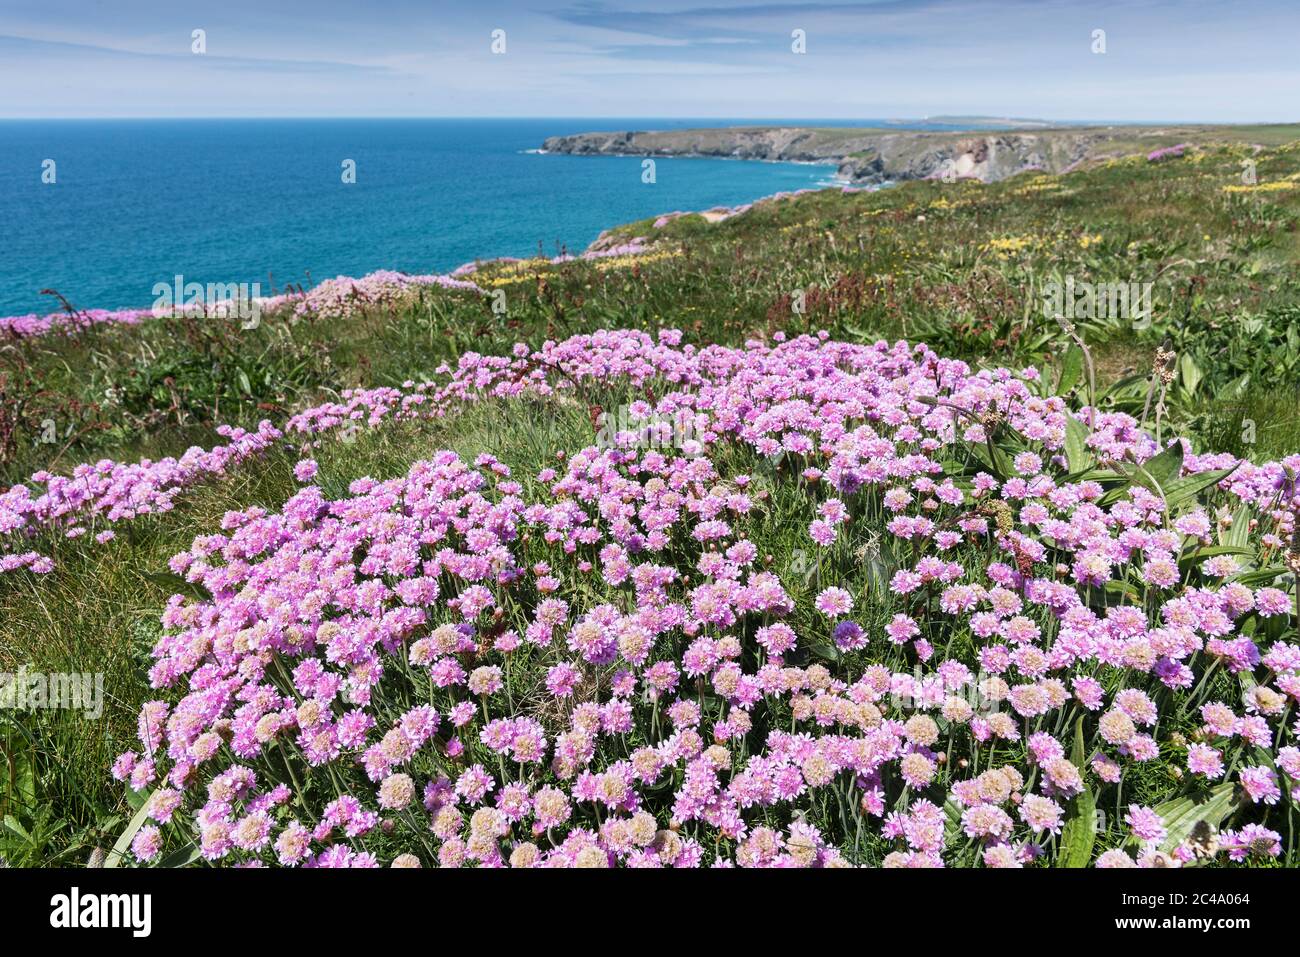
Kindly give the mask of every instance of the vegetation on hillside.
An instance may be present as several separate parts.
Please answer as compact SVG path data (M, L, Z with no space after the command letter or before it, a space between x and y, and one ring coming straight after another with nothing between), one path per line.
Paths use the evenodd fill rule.
M535 349L598 330L683 330L685 344L734 346L826 332L831 340L862 345L902 338L979 369L1041 370L1042 400L1057 394L1066 410L1129 414L1159 447L1186 435L1194 453L1223 453L1260 464L1300 452L1300 145L1223 145L1099 162L1060 178L1025 174L997 184L916 182L876 192L827 190L763 202L718 223L696 215L620 226L610 240L644 238L648 251L593 260L485 263L469 276L482 292L427 287L335 310L270 312L252 329L237 320L192 316L0 342L0 476L6 486L102 460L154 460L219 443L216 426L282 425L301 410L349 400L348 390L443 380L465 355L508 356L519 341ZM53 528L21 543L54 559L53 571L0 573L0 671L104 672L106 707L103 721L43 711L0 711L0 856L15 864L73 864L140 832L142 793L127 793L109 774L117 755L135 748L140 705L160 695L147 681L172 595L203 605L215 596L168 565L197 539L221 531L228 513L278 512L303 488L303 457L317 463L311 480L328 501L369 495L358 479L397 480L441 449L453 449L466 464L494 455L534 497L550 494L535 476L595 442L600 412L664 398L672 382L604 380L564 390L564 369L541 367L553 390L521 399L490 395L436 417L398 417L339 436L285 433L261 453L182 491L171 510L119 522L112 540L92 541L103 522L72 538ZM918 603L883 594L878 577L918 557L908 553L876 568L843 543L808 563L807 527L829 492L739 440L715 449L718 476L753 475L771 497L746 531L792 598L794 628L808 638L787 664L823 668L849 681L874 664L907 671L923 662L878 636L904 610L925 624L938 590ZM1088 799L1114 813L1102 828L1076 823L1043 843L1053 861L1126 847L1125 808L1185 801L1186 744L1204 738L1198 707L1213 698L1257 701L1236 670L1202 663L1197 686L1160 695L1162 742L1184 742L1126 772L1117 788L1105 775L1060 800L1075 823ZM837 778L807 817L836 859L879 864L893 848L877 826L864 831L859 780ZM1199 569L1202 558L1239 556L1252 588L1276 587L1295 600L1279 549L1222 537L1176 550L1182 585L1207 589L1216 576ZM951 474L969 494L980 471L1010 479L1004 456L1066 454L1007 432L964 442ZM1099 462L1065 462L1057 477L1099 481L1112 500L1140 488L1172 498L1164 484L1181 476L1182 455L1142 477ZM1053 289L1150 287L1150 313L1118 315L1110 307L1053 315ZM854 615L875 637L866 647L834 642L814 600L832 585L859 597ZM510 663L510 714L543 712L547 688L542 654ZM1034 727L1093 757L1096 722L1076 707ZM1234 797L1231 812L1285 831L1285 861L1294 855L1292 796L1286 793L1272 818ZM760 728L737 734L736 773L760 731L797 718L803 702L773 703ZM1250 628L1260 642L1296 642L1296 619L1288 614L1259 617ZM590 585L571 568L574 612L617 601L615 586ZM945 655L973 662L978 654L969 630L925 634ZM957 731L945 728L947 751L933 741L937 804L958 772L948 763ZM916 813L925 785L885 780L881 799ZM984 838L955 837L947 849L952 863L977 863ZM690 695L720 724L732 703L700 684ZM1208 510L1232 504L1212 487L1199 487L1177 504ZM989 764L1031 767L1025 746L983 750ZM980 568L997 556L992 544L963 542L957 561ZM880 501L871 498L851 514L864 530L885 531ZM512 596L500 608L526 623L540 596ZM764 812L763 825L810 841L779 808ZM601 760L615 764L648 742L610 740ZM609 676L598 657L582 678L597 701ZM412 828L407 841L375 846L437 858ZM552 553L533 541L512 558L527 569ZM446 741L422 773L430 781L447 772ZM1216 825L1229 817L1225 791L1209 790ZM694 575L702 556L687 546L672 561ZM315 781L299 792L320 803L337 782ZM1242 742L1230 763L1254 766L1261 758ZM673 801L667 793L652 808L667 828ZM740 665L750 673L764 662L747 644ZM1273 718L1280 748L1293 705ZM543 722L553 736L569 715L546 713ZM404 685L383 712L391 718L411 690ZM577 813L595 831L601 828L600 808ZM1086 593L1102 615L1114 602ZM1145 593L1136 605L1154 612L1158 599ZM304 768L290 757L281 762L290 777ZM178 861L198 853L178 840ZM1122 679L1105 674L1108 696Z

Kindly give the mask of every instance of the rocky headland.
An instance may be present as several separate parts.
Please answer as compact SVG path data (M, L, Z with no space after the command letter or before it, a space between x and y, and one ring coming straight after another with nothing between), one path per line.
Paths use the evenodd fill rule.
M541 148L547 153L665 157L707 157L828 164L837 166L839 178L850 184L869 184L927 178L971 178L992 182L1034 168L1051 173L1065 172L1091 160L1155 150L1179 143L1231 138L1230 128L1202 126L1137 127L1133 126L1083 127L995 131L984 129L939 132L860 128L773 127L769 126L655 131L593 132L547 138Z

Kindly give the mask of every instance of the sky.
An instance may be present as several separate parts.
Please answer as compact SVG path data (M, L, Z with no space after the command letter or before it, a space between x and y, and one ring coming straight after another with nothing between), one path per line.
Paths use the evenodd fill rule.
M941 115L1011 116L1067 120L1253 122L1300 120L1300 0L823 0L819 2L744 0L268 0L0 0L0 117L437 116L526 117L914 118ZM795 31L802 31L804 53L795 53Z

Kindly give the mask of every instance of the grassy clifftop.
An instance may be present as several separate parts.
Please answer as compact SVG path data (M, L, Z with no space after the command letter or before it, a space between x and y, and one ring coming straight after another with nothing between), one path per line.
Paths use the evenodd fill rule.
M877 192L825 190L758 204L739 215L680 215L619 226L602 240L606 247L641 237L649 253L589 261L486 263L472 278L494 297L433 290L369 306L358 300L342 314L272 315L250 330L237 320L169 319L3 343L5 418L0 433L0 479L15 483L39 468L61 469L94 458L165 454L211 438L215 424L254 425L353 387L415 379L466 350L501 352L520 339L532 342L608 326L646 328L680 323L703 341L735 342L780 330L826 329L840 339L903 336L927 341L946 354L997 365L1058 361L1065 334L1042 310L1043 285L1052 279L1152 284L1152 323L1105 317L1078 320L1079 329L1099 357L1102 376L1144 371L1166 336L1202 370L1185 408L1200 413L1219 404L1281 398L1277 385L1295 380L1288 334L1299 298L1295 269L1300 256L1300 149L1283 148L1217 147L1154 163L1142 157L1108 161L1066 176L1024 175L998 184L917 182ZM1266 454L1291 450L1272 428L1260 433ZM803 291L804 312L791 307L796 291ZM57 441L41 426L53 421Z

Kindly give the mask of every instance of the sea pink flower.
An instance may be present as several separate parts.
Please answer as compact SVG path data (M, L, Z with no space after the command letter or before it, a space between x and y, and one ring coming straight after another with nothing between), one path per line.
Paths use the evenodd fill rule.
M846 590L836 587L828 587L818 594L814 603L816 608L828 617L834 618L849 613L853 607L853 600Z

